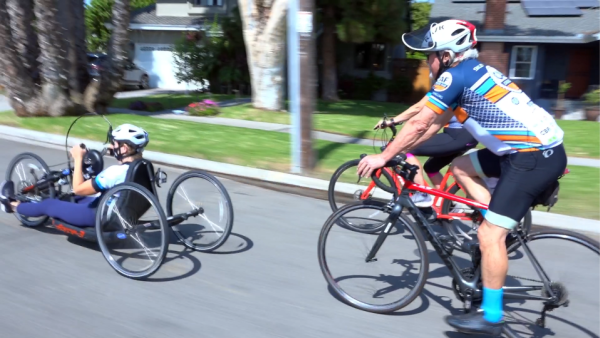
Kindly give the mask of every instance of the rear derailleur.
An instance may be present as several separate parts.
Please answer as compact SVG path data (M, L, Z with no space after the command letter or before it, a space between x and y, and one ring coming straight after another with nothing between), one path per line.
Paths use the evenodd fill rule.
M565 287L562 283L557 282L553 282L550 284L550 288L553 294L553 299L544 303L544 306L541 312L541 317L536 320L536 325L545 328L546 313L551 311L562 306L568 307L569 303L568 294ZM542 296L545 297L551 296L546 289L542 289Z

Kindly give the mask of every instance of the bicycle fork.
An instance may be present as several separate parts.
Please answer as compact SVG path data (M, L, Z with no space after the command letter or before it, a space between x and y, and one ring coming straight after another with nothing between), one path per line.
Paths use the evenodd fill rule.
M379 235L371 250L364 261L368 263L372 262L377 261L376 254L383 244L393 226L395 225L399 218L403 210L403 206L400 205L400 203L396 203L390 202L389 207L391 207L390 215L386 221L386 224L383 230Z

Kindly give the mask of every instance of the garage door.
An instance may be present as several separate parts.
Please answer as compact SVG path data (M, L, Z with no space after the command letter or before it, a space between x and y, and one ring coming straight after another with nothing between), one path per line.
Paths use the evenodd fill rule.
M158 88L184 90L188 89L190 90L197 89L199 86L183 82L178 84L175 75L176 67L173 58L173 45L165 44L144 44L136 43L135 50L135 63L148 72L150 79L150 86L153 88Z

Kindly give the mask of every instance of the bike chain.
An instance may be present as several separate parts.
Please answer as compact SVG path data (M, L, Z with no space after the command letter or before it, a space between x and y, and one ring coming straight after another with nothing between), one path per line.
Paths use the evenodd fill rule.
M533 282L535 282L543 284L543 281L540 281L536 280L523 277L519 277L511 275L507 275L507 277L511 277L517 279Z

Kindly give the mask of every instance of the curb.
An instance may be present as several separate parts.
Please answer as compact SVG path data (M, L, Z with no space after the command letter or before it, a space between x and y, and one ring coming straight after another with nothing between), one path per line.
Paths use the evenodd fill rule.
M257 181L297 188L316 190L322 194L327 192L329 185L329 181L291 174L206 160L145 150L144 157L152 161L178 167L200 169L234 178ZM532 211L532 216L535 220L534 224L539 225L600 234L600 221L583 218L537 211ZM36 145L53 148L66 145L64 136L0 125L0 138L18 142L29 143L35 142ZM69 147L84 143L89 147L98 149L103 147L103 143L79 138L71 137L68 143ZM346 183L339 187L341 192L351 194L357 189L355 185ZM381 197L390 196L379 190L376 196Z

